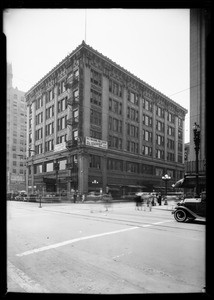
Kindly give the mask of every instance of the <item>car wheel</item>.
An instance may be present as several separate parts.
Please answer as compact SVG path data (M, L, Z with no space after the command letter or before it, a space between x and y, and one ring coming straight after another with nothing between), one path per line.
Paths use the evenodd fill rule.
M178 209L176 212L175 210L174 217L177 222L185 222L187 219L187 214L184 210Z

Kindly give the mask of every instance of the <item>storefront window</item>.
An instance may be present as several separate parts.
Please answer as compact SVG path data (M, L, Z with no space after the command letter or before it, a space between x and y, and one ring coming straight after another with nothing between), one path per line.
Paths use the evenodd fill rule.
M60 161L59 162L59 170L65 170L66 168L66 166L67 160L62 160Z
M53 171L53 162L49 163L47 163L46 166L46 172L50 172Z

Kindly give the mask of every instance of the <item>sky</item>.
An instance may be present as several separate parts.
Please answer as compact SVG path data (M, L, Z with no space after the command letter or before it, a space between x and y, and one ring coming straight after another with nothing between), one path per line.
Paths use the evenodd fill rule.
M71 52L85 40L87 44L165 95L188 110L185 120L185 142L189 142L189 119L190 97L190 62L189 9L6 9L3 14L3 31L6 37L7 62L12 63L13 77L13 86L25 93Z

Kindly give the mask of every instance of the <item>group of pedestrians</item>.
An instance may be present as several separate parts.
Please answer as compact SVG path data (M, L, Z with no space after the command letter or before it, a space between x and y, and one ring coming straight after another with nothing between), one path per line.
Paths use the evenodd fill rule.
M142 210L142 206L144 209L144 211L146 211L146 207L148 207L150 212L151 210L152 212L152 199L151 197L147 197L147 199L144 198L140 196L135 196L135 198L134 199L136 204L135 209L138 210Z
M152 193L148 195L137 195L134 197L135 203L135 210L142 210L142 206L143 207L145 212L146 210L147 206L150 212L152 211L152 206L156 205L155 200L156 198L159 205L161 205L161 201L162 199L161 194L158 194L157 196Z

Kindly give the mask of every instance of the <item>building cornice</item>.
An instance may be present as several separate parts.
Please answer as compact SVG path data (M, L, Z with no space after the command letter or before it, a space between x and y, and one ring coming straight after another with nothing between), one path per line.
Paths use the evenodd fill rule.
M33 94L40 89L42 89L44 82L51 80L53 84L55 82L56 74L60 69L61 71L70 64L70 60L81 50L83 49L87 50L91 53L98 57L105 62L104 67L111 72L112 67L118 70L124 75L127 82L129 83L128 86L130 89L136 83L142 91L142 97L146 96L145 97L153 99L154 98L156 102L165 102L165 105L170 106L182 114L185 115L188 111L180 105L147 83L119 65L106 56L94 49L83 41L79 46L68 55L40 80L25 94L26 98Z

